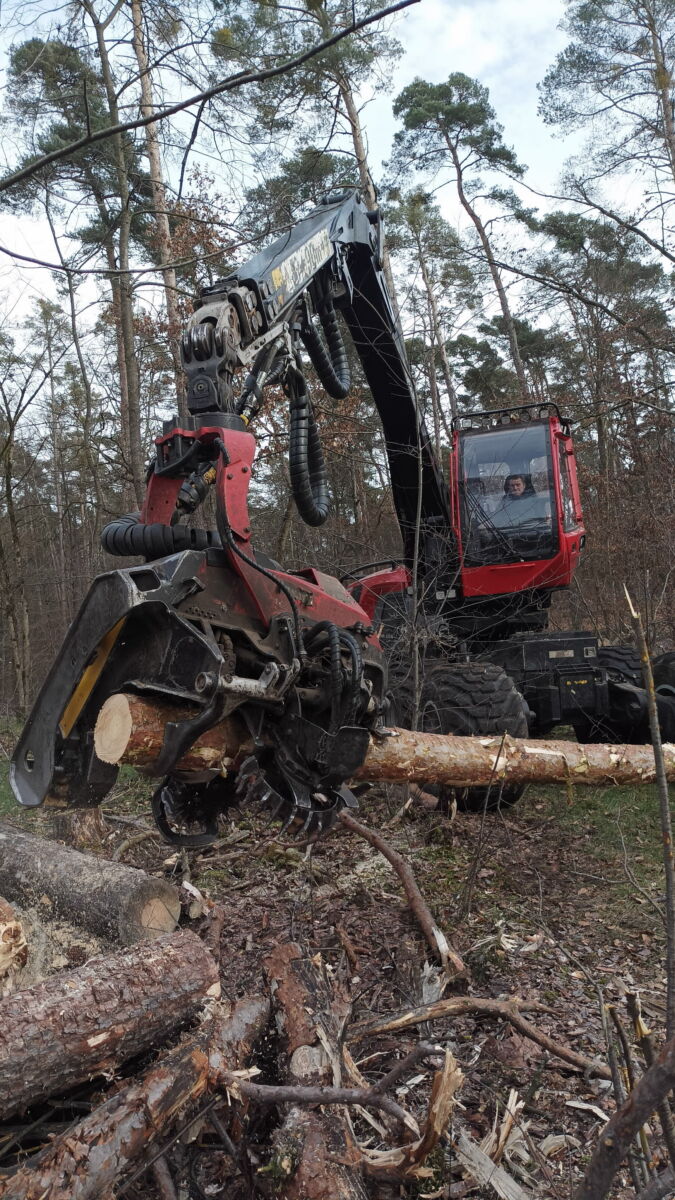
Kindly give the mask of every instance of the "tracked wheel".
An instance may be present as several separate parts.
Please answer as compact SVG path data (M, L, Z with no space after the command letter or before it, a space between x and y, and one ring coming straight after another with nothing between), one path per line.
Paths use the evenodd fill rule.
M517 737L527 737L528 727L524 702L512 679L499 667L493 664L472 662L466 663L426 665L420 696L418 727L426 732L464 736L501 736L504 732ZM524 785L501 785L497 781L493 787L453 788L430 785L424 789L438 796L442 808L449 810L454 801L461 811L479 812L512 805L523 795ZM408 717L412 709L410 682L403 686L399 680L395 701L401 714Z

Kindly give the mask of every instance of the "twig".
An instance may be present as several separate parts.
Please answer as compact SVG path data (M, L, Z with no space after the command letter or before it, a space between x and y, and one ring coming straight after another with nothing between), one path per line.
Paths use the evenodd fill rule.
M405 1074L423 1059L432 1056L443 1056L444 1052L443 1048L426 1042L421 1042L407 1055L401 1060L384 1076L371 1087L372 1092L379 1094L387 1091Z
M507 1020L522 1034L546 1049L552 1054L588 1073L606 1079L611 1079L609 1068L602 1063L596 1062L564 1045L557 1042L531 1024L522 1014L523 1011L551 1012L552 1011L536 1002L518 1002L466 996L459 996L440 1000L379 1020L360 1022L350 1027L347 1041L358 1041L374 1035L402 1030L428 1021L468 1015L494 1016Z
M619 1109L601 1131L582 1183L574 1194L574 1200L604 1200L633 1139L640 1128L665 1099L675 1084L675 1039L670 1039L658 1059L641 1078L623 1106Z
M625 1075L628 1093L633 1091L636 1081L635 1068L628 1039L615 1005L607 1005L607 1012L614 1025L621 1046L625 1068ZM652 1160L652 1156L645 1126L639 1130L639 1137L641 1157L641 1164L644 1184L648 1183L650 1178L649 1164ZM640 1190L636 1184L636 1193Z
M400 853L396 851L377 833L365 826L343 811L339 819L346 828L360 836L381 853L391 865L401 880L410 908L432 951L440 958L443 968L447 971L450 965L454 970L456 978L467 978L468 972L462 959L435 923L428 906L422 895L411 868Z
M644 1061L649 1069L654 1063L654 1053L650 1031L642 1018L641 1008L638 996L634 993L627 993L626 1000L628 1011L633 1023L634 1035L643 1055ZM675 1126L669 1102L665 1099L656 1107L664 1139L673 1168L675 1171Z
M158 833L154 830L149 829L139 833L125 838L116 849L112 856L112 861L120 861L123 855L130 849L148 839L154 839L158 840Z
M614 1094L617 1110L621 1108L626 1099L626 1090L622 1081L614 1043L611 1034L607 1017L607 1007L603 1004L601 1010L601 1016L606 1045L608 1062L610 1069ZM632 1144L627 1151L627 1155L629 1171L635 1192L638 1193L642 1185L647 1179L641 1179L638 1170L635 1154L635 1148Z
M4 190L41 170L51 163L73 155L88 146L117 135L164 120L195 105L219 95L249 84L262 82L290 72L327 50L355 32L408 7L420 0L400 0L400 2L360 19L353 25L347 27L301 54L278 65L256 72L242 71L221 81L212 87L138 119L103 128L39 157L26 166L18 169L0 180L0 191Z
M389 1097L382 1095L373 1089L314 1086L277 1085L257 1084L225 1072L222 1078L222 1082L230 1092L264 1106L286 1104L303 1105L309 1107L328 1105L344 1105L376 1108L394 1117L407 1128L411 1128L411 1117L402 1107Z
M623 585L629 607L636 643L641 656L643 677L647 698L650 730L655 762L656 783L659 800L665 879L666 969L667 991L666 1016L666 1036L669 1041L675 1036L675 864L673 854L672 827L668 784L660 730L654 682L648 648L640 614L634 607L627 588Z

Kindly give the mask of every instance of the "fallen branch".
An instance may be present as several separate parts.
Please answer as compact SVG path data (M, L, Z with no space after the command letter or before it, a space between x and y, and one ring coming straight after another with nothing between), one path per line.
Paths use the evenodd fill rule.
M522 1015L523 1011L551 1011L536 1002L515 1001L466 996L459 996L440 1000L384 1018L356 1023L349 1028L347 1036L350 1042L358 1042L367 1037L398 1031L434 1020L471 1015L499 1017L508 1021L522 1034L543 1047L557 1057L592 1075L607 1079L611 1078L610 1071L604 1064L594 1061L551 1038L533 1025Z
M245 1097L262 1106L290 1104L311 1108L322 1106L355 1106L378 1109L394 1118L406 1128L411 1129L411 1116L399 1104L374 1088L350 1088L323 1086L280 1085L257 1084L225 1073L222 1078L223 1083L236 1098Z
M165 1040L192 1019L207 1000L221 995L217 964L199 938L192 931L163 937L111 956L94 958L80 967L60 973L32 987L13 994L0 1003L0 1118L4 1119L27 1108L31 1103L65 1091L101 1073L106 1073L132 1057Z
M463 1075L450 1050L445 1050L443 1068L434 1075L428 1113L420 1137L412 1143L386 1151L362 1149L366 1172L371 1176L381 1180L404 1181L419 1178L433 1173L423 1165L442 1137L446 1134L454 1106L454 1096L463 1083ZM376 1085L378 1089L394 1076L396 1069Z
M176 889L163 879L150 876L142 871L77 851L40 837L22 833L4 824L0 829L0 893L25 905L45 902L53 914L62 917L99 935L126 944L174 931L180 914L180 902Z
M489 737L464 737L436 735L397 729L388 731L391 736L372 738L363 764L354 775L355 780L425 783L456 787L537 782L596 786L600 783L625 786L653 782L656 776L652 746L582 745L569 741L515 739L509 736ZM189 716L189 711L180 707L171 708L134 695L121 693L109 697L100 711L95 730L96 753L106 763L131 763L152 774L163 744L165 723ZM177 765L179 770L192 771L232 766L238 757L251 751L250 738L234 714L198 738ZM666 777L675 782L675 745L663 745Z
M113 1184L123 1179L166 1132L186 1105L197 1100L225 1074L247 1059L255 1040L262 1034L269 1017L269 1003L261 998L253 997L238 1002L229 1016L209 1020L196 1036L165 1056L137 1081L119 1091L75 1126L70 1128L0 1186L0 1196L10 1200L98 1200L108 1194Z
M468 976L467 969L461 958L434 921L428 906L421 892L409 863L378 834L355 819L344 810L340 815L340 822L347 829L361 837L382 854L393 868L401 881L411 910L433 953L438 956L445 971L455 979Z

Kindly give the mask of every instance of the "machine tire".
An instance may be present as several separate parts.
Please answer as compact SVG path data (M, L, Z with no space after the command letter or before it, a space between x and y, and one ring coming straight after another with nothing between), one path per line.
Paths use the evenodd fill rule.
M642 669L640 656L637 650L632 647L616 646L599 646L598 651L598 664L606 670L611 678L614 678L621 682L626 682L639 687L643 687Z
M656 688L665 687L669 687L675 689L675 651L669 651L658 656L654 659L653 666L654 683Z
M528 725L524 702L512 679L499 667L489 663L471 662L439 665L427 670L421 693L419 724L423 731L464 736L499 736L506 732L512 736L527 737ZM461 811L481 812L515 804L525 791L524 785L496 785L491 788L481 787L466 788L430 787L425 789L439 796L442 808L448 808L454 800Z
M643 687L642 668L640 656L636 648L621 646L599 646L597 659L598 665L606 670L610 679L631 684L637 687ZM622 729L613 727L612 723L601 716L580 714L578 719L572 722L577 740L583 744L624 744L625 738Z

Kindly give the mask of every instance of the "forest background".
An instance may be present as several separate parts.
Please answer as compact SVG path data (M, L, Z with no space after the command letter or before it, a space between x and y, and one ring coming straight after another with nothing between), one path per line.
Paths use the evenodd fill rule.
M22 3L4 11L5 80L2 95L4 177L0 179L0 252L18 268L7 275L0 320L0 713L14 718L24 713L93 575L118 564L99 549L99 531L112 517L140 507L151 446L162 419L185 407L178 341L195 293L286 229L331 187L352 183L384 211L390 271L424 413L441 459L446 460L453 413L529 401L555 401L573 419L589 543L574 589L554 600L553 626L592 629L609 642L627 640L624 581L641 605L653 650L669 649L675 641L675 432L674 383L675 0L572 0L551 6L550 26L562 15L557 54L540 65L538 126L518 132L518 144L533 148L527 167L521 162L482 82L459 71L465 58L441 39L428 73L396 88L415 21L444 29L444 4L426 0L396 15L362 24L382 9L371 0L188 0L180 6L158 0L74 0L57 9ZM281 392L258 419L259 454L252 501L257 544L292 568L311 562L336 574L401 550L378 420L358 370L351 396L338 403L314 393L334 501L330 521L311 531L294 514L287 477L287 416ZM573 152L555 180L542 133L545 128ZM354 25L362 27L272 79L252 79L318 48ZM372 101L380 147L369 156L369 106ZM35 249L24 250L18 229L35 231Z

